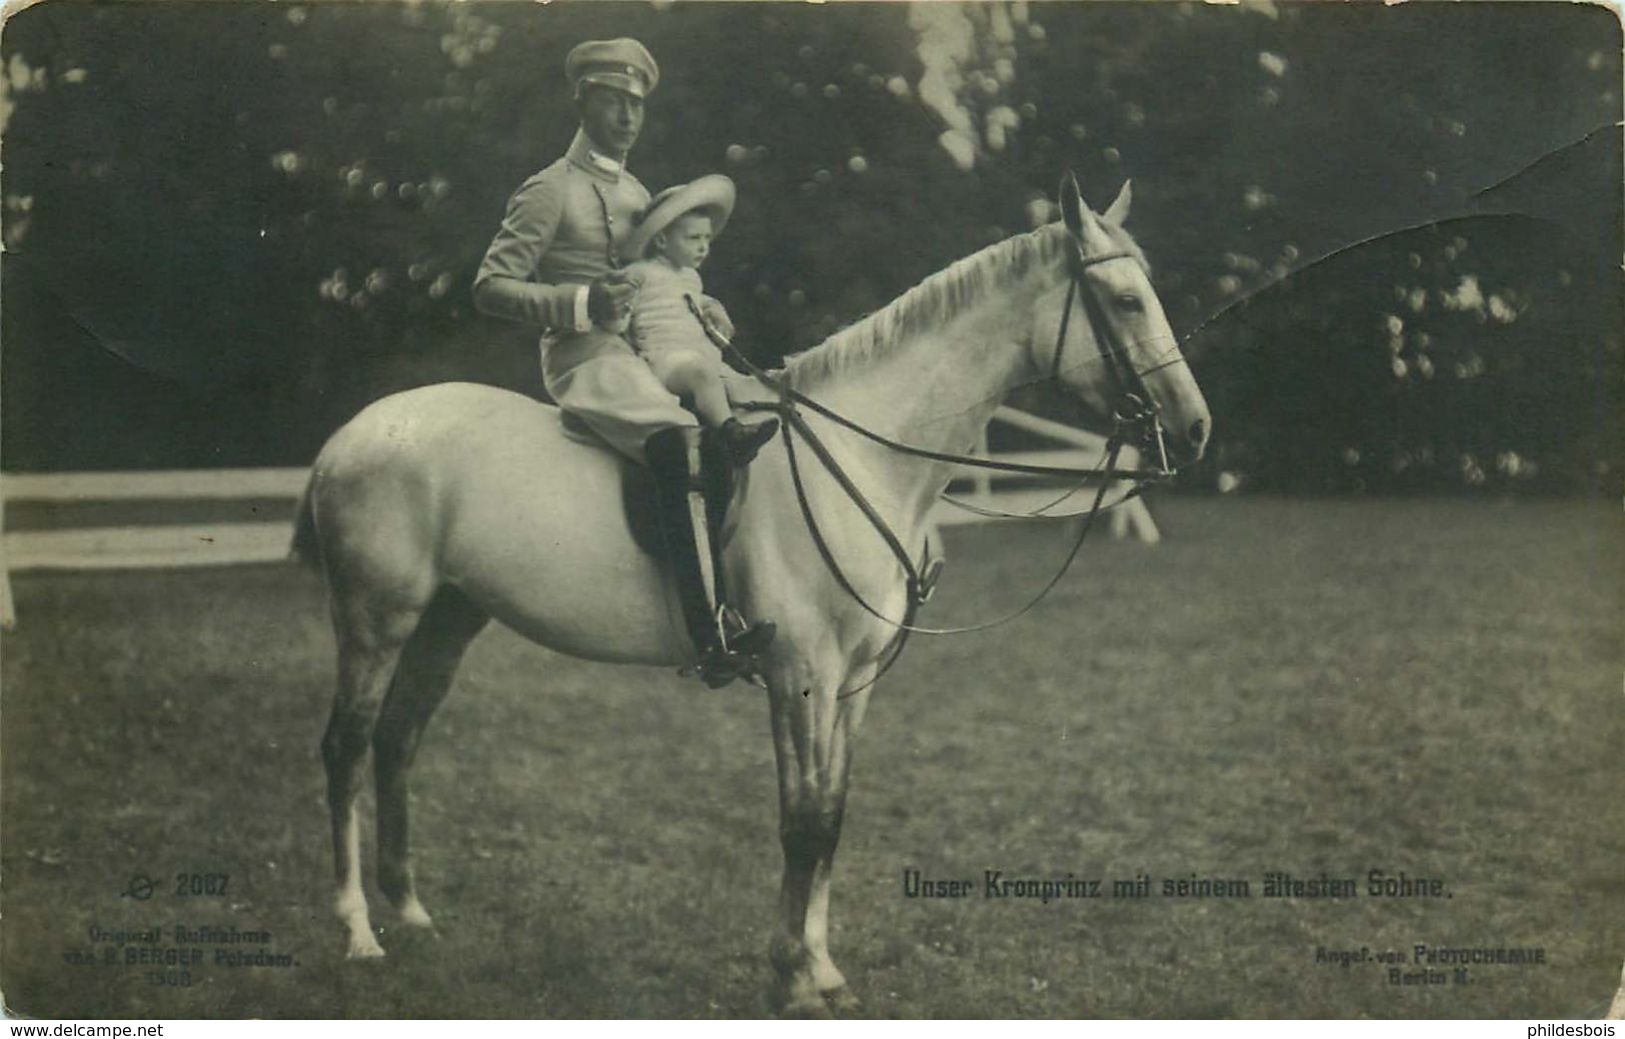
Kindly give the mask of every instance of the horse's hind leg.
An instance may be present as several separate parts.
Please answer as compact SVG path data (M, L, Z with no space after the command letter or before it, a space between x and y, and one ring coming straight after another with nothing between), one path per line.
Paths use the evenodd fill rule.
M359 820L356 803L376 719L391 682L402 649L417 624L423 608L403 606L388 608L336 598L333 611L338 642L338 690L321 749L327 773L337 892L334 909L348 932L348 957L367 958L384 955L372 931L362 885Z
M408 790L409 773L428 720L446 696L466 648L489 620L489 616L449 584L439 591L405 647L373 735L374 765L377 791L378 875L381 891L398 910L402 924L427 928L433 924L418 898L410 856Z

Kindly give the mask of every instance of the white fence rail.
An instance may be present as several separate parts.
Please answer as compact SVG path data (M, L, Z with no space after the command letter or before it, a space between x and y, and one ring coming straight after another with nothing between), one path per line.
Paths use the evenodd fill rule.
M122 568L141 568L222 565L274 561L287 558L292 531L291 522L225 522L221 523L15 532L6 534L6 566L10 570Z
M9 575L14 571L53 569L162 568L272 562L287 558L293 522L225 521L207 523L4 531L0 544L0 623L11 628L15 620ZM310 470L303 468L242 469L0 475L0 502L73 505L116 502L286 500L291 503L302 491ZM1102 437L1011 408L1000 408L994 420L1062 444L1061 448L994 455L1000 460L1043 465L1084 467L1098 465L1105 445ZM986 507L1019 512L1035 509L1056 497L1053 488L1023 486L1033 481L967 468L973 487L968 499ZM1111 512L1114 536L1133 535L1152 543L1160 538L1155 525L1139 498ZM942 525L979 521L980 516L944 507L934 517ZM984 435L980 453L988 451Z
M989 455L985 432L976 453L1009 463L1079 468L1091 468L1103 464L1106 441L1102 436L1005 406L996 411L994 421L1064 444L1063 448ZM985 469L965 467L960 472L972 481L972 493L964 497L975 505L1007 512L1031 512L1053 502L1057 497L1056 488L1032 486L1033 479L1010 475L997 475ZM1132 537L1152 545L1162 537L1142 498L1133 498L1107 513L1109 533L1116 538ZM941 526L978 522L982 516L944 504L938 506L933 518ZM1139 455L1130 448L1125 448L1119 462L1127 467L1140 465ZM1074 512L1092 500L1092 495L1080 494L1081 503L1065 506L1059 511Z
M135 500L226 500L298 498L310 471L306 468L255 468L249 469L189 470L92 473L9 474L0 476L0 494L9 501L68 502Z
M100 526L59 529L5 530L0 542L0 624L9 629L16 623L10 576L13 571L60 569L161 568L270 562L287 558L292 531L292 522L221 522L135 526ZM309 474L304 467L99 473L0 474L0 500L6 503L67 506L119 502L296 500Z
M6 572L25 570L164 567L231 564L274 560L286 557L292 530L291 522L220 522L203 524L97 527L4 531L3 555ZM301 492L309 472L303 468L270 468L99 473L11 474L0 476L0 497L6 502L25 502L48 505L75 505L129 501L170 501L295 500Z

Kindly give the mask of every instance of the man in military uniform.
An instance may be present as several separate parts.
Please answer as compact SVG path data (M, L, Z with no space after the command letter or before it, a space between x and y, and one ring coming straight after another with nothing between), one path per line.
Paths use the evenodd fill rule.
M540 328L544 386L562 409L578 417L619 452L648 465L655 478L662 520L671 534L685 623L700 655L701 673L710 685L721 685L749 669L751 656L766 648L775 633L770 621L743 626L725 623L731 611L719 608L720 581L708 588L705 572L715 573L704 508L690 507L701 484L701 432L698 421L660 382L620 335L607 330L628 315L636 288L617 268L616 245L630 233L633 217L649 203L650 193L624 166L643 124L645 98L660 81L657 62L637 40L622 38L581 43L566 58L566 77L572 85L581 125L563 157L524 182L510 199L502 226L488 249L474 283L475 304L483 312Z

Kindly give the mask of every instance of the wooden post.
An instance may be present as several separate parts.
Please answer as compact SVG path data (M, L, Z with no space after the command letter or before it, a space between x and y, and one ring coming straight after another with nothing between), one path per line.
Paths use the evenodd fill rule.
M1161 539L1160 532L1143 498L1136 497L1120 504L1110 511L1109 532L1114 539L1134 538L1146 544L1158 544Z
M985 508L993 508L991 471L986 469L975 469L972 474L973 486L972 500ZM979 435L975 453L977 457L986 458L989 454L989 445L985 427Z

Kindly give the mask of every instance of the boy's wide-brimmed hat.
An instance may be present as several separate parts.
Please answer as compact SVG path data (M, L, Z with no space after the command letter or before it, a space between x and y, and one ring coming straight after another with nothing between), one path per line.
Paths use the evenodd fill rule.
M654 90L659 80L659 68L649 51L639 41L629 38L619 38L611 40L583 42L571 50L566 59L566 78L578 91L582 83L593 83L611 87L642 98Z
M632 231L618 249L623 260L632 261L642 257L650 241L679 217L694 210L701 210L711 218L713 238L719 236L731 215L736 199L736 188L731 179L724 175L714 174L701 177L687 184L672 186L655 195L637 220Z

